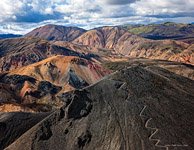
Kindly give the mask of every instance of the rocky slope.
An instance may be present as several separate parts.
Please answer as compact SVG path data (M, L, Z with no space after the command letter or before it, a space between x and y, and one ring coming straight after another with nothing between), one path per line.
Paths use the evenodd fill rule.
M72 42L77 43L83 45L88 45L92 47L101 48L113 49L117 44L121 37L127 36L126 41L128 37L132 36L132 34L131 34L125 30L120 27L100 27L102 28L97 28L90 30L86 32Z
M118 71L97 83L84 89L68 93L64 95L65 104L62 108L46 118L25 133L13 143L6 148L6 150L29 150L34 149L57 150L59 149L70 150L80 149L89 150L93 149L98 150L104 150L139 149L153 150L164 149L173 149L190 150L194 149L194 142L193 138L194 134L194 120L192 116L194 113L194 101L193 103L194 95L194 81L184 77L177 75L159 67L134 66L123 70Z
M63 104L62 99L62 93L76 89L80 89L87 86L95 83L111 72L109 71L98 64L89 60L78 57L72 56L65 56L57 55L44 60L37 63L14 70L1 75L0 80L0 84L2 84L2 88L0 89L0 93L2 93L0 101L0 110L5 111L22 111L22 110L30 112L35 111L49 111L54 108L58 108Z
M0 148L1 150L3 149L13 142L18 138L24 133L39 122L49 115L51 113L35 113L37 114L27 113L17 112L11 113L4 113L0 112Z
M114 50L116 54L126 56L133 57L141 57L153 59L159 59L175 61L187 63L194 64L194 52L193 45L188 44L183 42L170 40L159 41L149 40L130 33L126 30L122 28L118 27L105 27L101 28L97 28L89 31L85 33L73 41L73 42L78 44L85 45L97 48L102 48L108 51Z
M67 84L69 84L74 88L80 88L84 87L84 84L88 85L96 82L106 75L110 72L98 64L83 58L72 56L67 56L57 55L44 60L37 63L11 71L8 75L16 75L14 74L25 76L29 76L41 81L41 80L45 80L59 86L63 86Z
M75 43L63 41L54 41L50 43L57 45L58 46L64 47L68 49L70 49L74 51L82 54L90 58L95 61L100 62L108 61L109 59L109 61L118 59L122 58L126 58L126 57L117 53L116 52L114 49L109 50L102 48L95 47L88 45L77 44Z
M126 30L120 27L104 27L98 28L85 32L71 43L66 41L48 41L35 38L22 38L16 39L0 40L0 51L1 49L0 58L1 56L0 63L1 71L7 71L15 69L19 67L34 63L42 60L49 57L57 54L62 55L66 55L86 57L87 59L91 59L99 61L106 60L111 58L126 57L141 57L153 59L159 59L175 61L186 63L194 64L194 45L183 42L177 41L168 40L160 41L149 40L130 33Z
M43 26L36 29L32 31L25 35L25 37L36 37L47 40L51 40L64 41L72 41L78 37L85 32L85 30L77 27L68 27L56 25L45 25L47 26Z
M45 40L43 40L36 38L18 38L16 39L10 39L0 40L0 65L1 69L0 71L7 71L16 69L23 66L38 62L49 57L57 55L72 56L88 57L82 54L63 47L52 44Z

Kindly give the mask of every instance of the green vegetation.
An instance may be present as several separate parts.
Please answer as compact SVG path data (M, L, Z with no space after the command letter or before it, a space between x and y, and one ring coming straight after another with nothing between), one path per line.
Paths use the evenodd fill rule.
M151 32L155 29L154 28L153 26L140 26L142 27L137 27L129 29L129 33L130 32L134 34L140 34L145 33L143 34Z
M142 36L146 38L155 40L170 39L183 40L186 38L193 38L194 32L194 24L185 24L181 23L165 22L167 23L159 24L139 25L130 25L123 27L126 29L131 33L134 34Z

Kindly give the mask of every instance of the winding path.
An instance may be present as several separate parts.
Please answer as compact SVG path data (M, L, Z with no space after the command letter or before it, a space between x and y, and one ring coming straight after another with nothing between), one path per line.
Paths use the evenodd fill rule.
M158 128L150 127L149 124L151 120L152 122L152 118L150 118L146 121L145 126L145 128L149 129L153 131L155 131L149 136L149 140L152 141L156 142L155 145L156 147L161 148L166 148L164 149L169 150L169 147L187 147L189 146L185 144L183 145L175 144L161 145L160 146L161 141L160 139L156 139L152 137L157 134L159 131L159 129ZM143 114L145 111L147 107L148 106L144 106L139 115L141 118L145 117Z

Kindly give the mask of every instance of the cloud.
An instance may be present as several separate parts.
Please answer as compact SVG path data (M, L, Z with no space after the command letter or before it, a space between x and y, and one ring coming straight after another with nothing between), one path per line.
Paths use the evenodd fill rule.
M183 17L193 17L194 15L194 1L192 0L141 0L134 3L131 6L134 10L136 13L136 15L147 16L154 16L158 18L166 18Z
M0 32L22 33L23 34L35 27L49 23L58 24L69 26L77 26L82 27L87 29L99 26L108 25L113 25L133 23L149 23L167 21L175 21L184 22L193 21L194 13L193 5L194 7L194 0L0 0Z
M115 5L121 5L133 3L137 0L106 0L107 5L108 4Z

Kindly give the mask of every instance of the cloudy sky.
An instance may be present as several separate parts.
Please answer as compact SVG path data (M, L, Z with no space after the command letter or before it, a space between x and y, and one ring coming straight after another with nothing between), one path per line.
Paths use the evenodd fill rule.
M0 34L5 33L24 34L37 27L47 24L57 24L69 26L78 26L87 29L100 26L109 25L134 24L138 24L139 23L143 24L156 23L168 21L179 22L187 23L194 22L194 0L0 0Z

